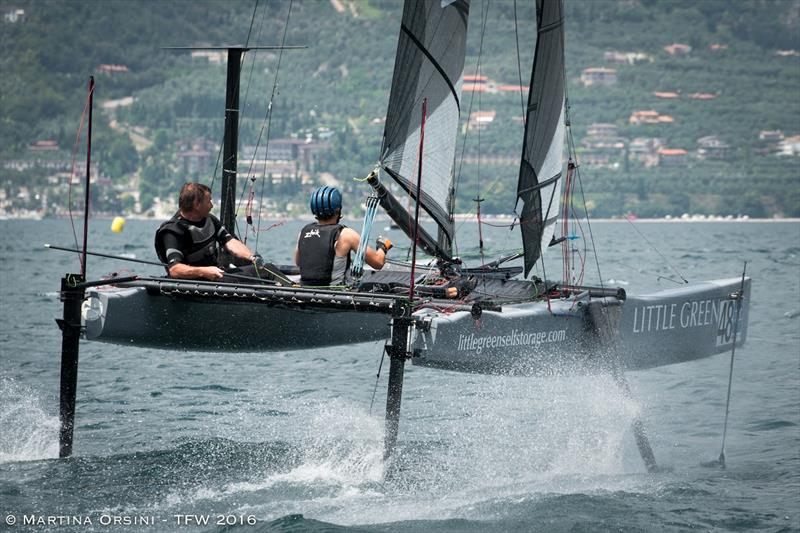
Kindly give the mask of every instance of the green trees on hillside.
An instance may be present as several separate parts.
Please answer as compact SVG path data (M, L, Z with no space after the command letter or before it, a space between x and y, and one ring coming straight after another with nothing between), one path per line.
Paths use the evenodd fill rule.
M325 127L335 132L325 168L349 189L354 186L351 177L365 175L379 156L382 131L380 120L386 112L402 4L392 0L364 0L356 6L359 16L337 12L329 2L292 2L276 2L260 3L251 29L252 1L163 1L77 2L17 1L27 14L24 23L2 23L0 155L5 159L25 158L27 146L40 139L56 140L63 149L71 148L84 101L88 75L94 73L97 79L95 158L111 179L138 174L143 206L148 206L156 196L172 195L183 177L172 156L178 141L201 139L222 142L225 66L162 47L236 43L279 44L288 17L286 44L308 46L301 50L254 50L245 55L241 92L241 145L298 135ZM797 159L768 155L758 140L758 131L778 129L796 136L800 122L800 57L775 55L776 49L800 50L796 3L712 0L597 0L589 2L566 2L567 74L573 127L578 144L592 122L615 123L622 138L658 137L669 147L695 151L698 138L714 135L730 146L729 160L716 162L694 160L683 169L637 167L634 163L618 170L583 167L584 184L595 214L616 215L628 212L656 216L697 212L800 215ZM479 153L517 158L523 126L514 120L523 114L519 94L462 94L462 121L470 111L495 110L496 119L486 131L459 139L456 166L459 173L458 210L472 210L476 193L486 198L482 210L504 214L512 208L518 170L512 166L476 166L459 160ZM527 84L535 39L533 2L484 2L472 1L466 74L482 73L499 84ZM583 87L578 80L583 69L594 65L616 68L619 82L613 87ZM674 117L671 124L633 125L627 121L632 111L649 109ZM644 52L654 60L631 65L609 64L602 55L607 51ZM98 107L104 100L134 95L134 105L117 108L112 116L125 127L113 131L106 125L112 114ZM153 145L138 153L127 133L133 126ZM676 42L692 45L691 54L672 58L663 47ZM101 64L125 65L127 72L100 73ZM656 98L655 91L675 91L681 96L673 101ZM296 183L274 194L301 196ZM710 101L688 98L691 93L712 93ZM269 126L263 121L275 86ZM515 29L519 31L519 59Z

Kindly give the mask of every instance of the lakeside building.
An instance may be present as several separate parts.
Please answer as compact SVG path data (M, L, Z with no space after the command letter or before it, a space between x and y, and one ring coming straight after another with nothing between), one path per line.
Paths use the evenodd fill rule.
M482 75L464 75L463 77L462 92L491 92L489 86L489 77Z
M699 92L695 93L688 94L688 98L698 100L711 100L717 98L717 95L712 93L704 93Z
M647 124L670 123L674 122L674 119L668 115L662 115L654 110L637 110L632 113L629 118L629 123L636 125Z
M614 69L603 67L590 67L583 70L580 79L584 86L591 86L595 85L604 86L611 86L617 84L617 71Z
M759 140L770 142L781 142L784 138L784 133L780 130L763 130L759 132Z
M495 119L496 115L496 111L492 110L487 111L477 111L470 113L470 115L466 126L468 131L478 130L481 131L485 130Z
M693 48L690 45L678 43L673 43L662 48L670 55L678 57L685 56L689 55Z
M257 148L251 145L242 147L239 158L242 165L249 165L251 161L263 167L267 165L266 161L279 162L296 162L297 172L315 172L325 164L330 147L330 143L326 141L315 142L310 139L275 139L270 141L268 147L262 145Z
M27 147L27 151L32 152L51 152L58 151L60 148L57 142L52 140L39 140L32 144Z
M484 75L463 75L462 92L485 93L493 94L502 93L527 93L529 87L511 84L500 84Z
M703 137L697 140L698 147L697 156L701 159L705 159L722 160L727 159L729 153L730 147L728 144L722 141L715 135Z
M193 175L208 171L211 168L213 153L199 145L193 145L190 149L181 151L176 154L179 166L184 173Z
M761 155L779 154L782 150L782 142L784 139L784 135L782 131L778 130L763 130L759 132L757 147L754 152Z
M25 22L26 18L26 13L24 9L12 7L3 12L3 21L6 23L10 23Z
M785 156L800 156L800 135L795 135L788 137L784 138L779 144L779 150L778 155Z
M513 85L499 85L497 88L498 92L502 92L521 93L525 94L529 91L527 86Z
M625 156L626 140L618 135L618 129L616 125L611 123L592 123L587 128L587 135L580 142L581 149L579 154L581 163L588 165L616 169L620 167Z
M629 52L605 51L603 57L605 61L616 64L631 65L635 65L636 63L647 62L652 62L653 58L648 54L641 52Z
M226 62L227 58L226 52L219 51L205 50L192 50L190 56L193 59L205 59L210 63L217 64L221 64Z
M587 137L594 138L614 138L618 137L618 129L616 125L612 123L592 123L587 128Z
M659 165L667 167L680 167L685 166L688 162L688 152L683 149L678 149L662 148L658 150L659 161Z
M119 64L101 64L96 67L96 72L104 74L118 74L125 73L129 72L129 68L125 65Z
M659 165L659 156L658 152L663 146L663 142L660 138L652 137L647 138L642 137L632 139L628 146L628 160L641 162L646 167L654 167Z

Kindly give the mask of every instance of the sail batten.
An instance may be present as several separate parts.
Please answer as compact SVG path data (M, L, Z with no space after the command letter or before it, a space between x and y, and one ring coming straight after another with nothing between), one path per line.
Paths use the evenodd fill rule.
M565 128L564 32L563 27L563 0L537 0L537 38L526 113L525 130L517 193L516 212L520 220L524 253L524 276L528 276L531 270L552 238L560 202L560 178L562 171Z
M469 2L465 0L446 2L439 0L406 1L403 13L380 161L382 174L396 183L415 200L419 197L420 206L436 223L445 237L438 242L436 256L448 257L454 234L451 194L456 143L460 112L460 92L466 45L466 36ZM422 102L428 99L422 164L423 172L421 194L416 191Z

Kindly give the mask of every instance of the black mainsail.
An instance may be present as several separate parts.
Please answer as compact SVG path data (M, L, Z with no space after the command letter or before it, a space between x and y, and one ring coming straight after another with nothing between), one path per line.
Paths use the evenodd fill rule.
M424 172L420 205L435 221L440 229L437 241L425 235L420 238L421 244L426 251L440 257L449 257L452 245L454 227L452 215L453 175L457 132L459 123L461 79L464 66L469 0L423 0L405 2L380 159L380 168L416 200L416 177L418 162L422 101L427 98L428 116L425 123L423 158L422 164ZM409 236L413 238L413 223L405 210L387 209L390 215Z
M562 0L537 0L537 38L526 113L525 130L515 212L519 216L524 252L524 274L526 278L544 250L552 239L560 203L560 180L562 171L565 128L564 30Z

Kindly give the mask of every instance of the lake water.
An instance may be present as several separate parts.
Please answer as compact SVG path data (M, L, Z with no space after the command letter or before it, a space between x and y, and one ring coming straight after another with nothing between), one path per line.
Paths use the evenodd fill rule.
M753 282L748 343L736 352L725 470L699 466L719 456L730 354L629 374L635 400L626 399L608 376L545 379L468 375L408 366L405 381L396 478L383 481L382 445L387 366L383 368L371 408L382 343L304 351L233 354L162 351L85 342L81 344L74 457L57 460L60 333L53 319L60 317L59 277L80 270L75 255L44 249L42 244L75 245L67 220L1 221L0 399L0 529L19 531L662 531L800 531L800 222L592 223L603 281L635 293L674 286L675 270L690 281L740 276L745 259ZM152 237L156 222L130 221L120 235L109 232L110 221L92 220L90 231L91 250L153 260ZM288 222L261 233L259 251L275 263L288 263L301 222ZM661 472L647 473L638 454L629 425L639 415L645 422ZM487 261L518 248L519 230L484 227ZM112 272L159 274L159 268L89 257L90 279ZM462 254L476 262L477 226L465 223L460 230ZM599 276L590 252L585 283L596 283ZM549 273L561 271L553 256ZM406 258L399 246L391 255Z

